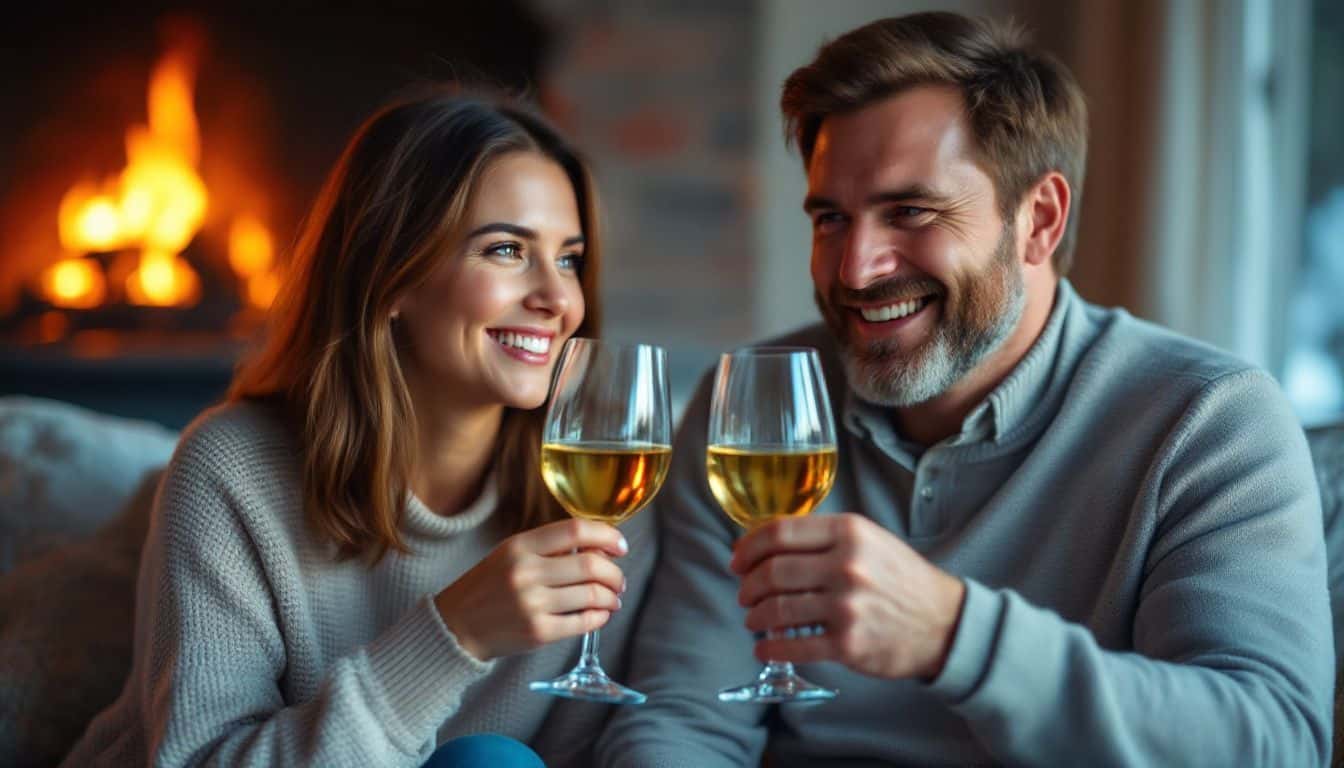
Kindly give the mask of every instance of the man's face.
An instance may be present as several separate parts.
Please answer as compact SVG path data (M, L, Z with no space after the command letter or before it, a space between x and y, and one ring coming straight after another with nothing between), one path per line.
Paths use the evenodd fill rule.
M959 92L941 85L912 88L855 112L828 117L821 125L808 169L809 191L804 207L813 222L812 274L818 307L842 347L851 386L864 399L884 405L905 406L925 402L947 391L1003 343L1017 325L1027 300L1013 224L1000 216L992 180L974 161L974 145Z

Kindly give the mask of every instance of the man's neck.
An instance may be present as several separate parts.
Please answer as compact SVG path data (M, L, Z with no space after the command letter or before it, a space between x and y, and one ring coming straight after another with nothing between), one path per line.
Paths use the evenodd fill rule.
M1052 310L1058 280L1052 279L1048 285L1029 286L1028 290L1038 294L1029 297L1018 324L1008 338L973 370L941 395L917 405L897 408L895 412L896 427L903 436L923 446L930 446L959 432L968 414L986 398L1016 368L1042 333Z

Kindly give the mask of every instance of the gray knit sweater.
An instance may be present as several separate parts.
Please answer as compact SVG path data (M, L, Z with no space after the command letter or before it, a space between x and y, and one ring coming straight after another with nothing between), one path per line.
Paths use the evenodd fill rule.
M412 554L391 553L372 569L362 561L339 561L303 520L296 445L273 413L261 405L233 404L205 413L183 436L159 493L144 553L137 592L134 661L120 699L94 720L64 765L242 765L417 766L440 742L461 735L491 731L529 742L551 766L586 765L591 742L611 710L601 705L561 700L527 691L527 682L560 675L577 659L578 639L559 642L533 652L482 663L465 652L443 623L430 598L465 572L505 537L495 520L493 485L466 510L450 517L436 515L411 496L401 525ZM624 670L623 649L656 552L650 521L637 518L624 529L633 551L619 562L629 582L624 605L603 631L603 658L614 675Z
M737 599L739 580L727 567L738 531L712 500L703 469L710 389L693 397L676 440L672 469L657 503L663 550L634 646L632 683L650 696L648 705L615 713L598 749L599 764L624 768L724 768L758 764L766 751L772 767L915 765L1179 766L1305 766L1329 763L1333 650L1320 505L1306 441L1282 393L1268 375L1209 347L1080 299L1064 280L1044 332L1017 368L965 419L961 432L925 449L903 440L888 410L861 401L849 390L832 336L813 326L781 341L818 347L837 412L839 468L834 489L815 514L854 512L869 517L967 585L965 603L945 667L933 683L871 679L830 662L801 667L806 678L840 692L825 704L760 707L717 702L716 688L747 682L759 668Z

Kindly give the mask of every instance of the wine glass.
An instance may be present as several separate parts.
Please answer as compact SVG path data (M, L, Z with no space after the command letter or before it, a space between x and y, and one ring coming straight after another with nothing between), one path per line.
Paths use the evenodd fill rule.
M670 461L670 413L665 349L655 346L573 338L565 343L555 377L543 433L541 471L546 486L570 516L616 525L630 518L654 497L666 477ZM578 663L570 672L553 680L531 682L531 690L571 698L611 703L643 703L647 696L611 681L598 661L598 630L585 634Z
M715 378L708 431L707 470L711 491L730 519L749 530L781 517L797 517L809 514L829 493L835 478L837 454L832 414L817 351L803 347L760 347L721 355ZM727 702L762 703L817 701L835 698L836 691L812 684L797 674L792 663L769 661L754 682L719 690L718 699ZM815 631L812 627L787 629L783 634Z

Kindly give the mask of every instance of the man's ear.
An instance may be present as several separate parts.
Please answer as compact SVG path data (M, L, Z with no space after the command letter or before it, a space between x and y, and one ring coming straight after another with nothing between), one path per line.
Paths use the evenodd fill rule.
M1019 209L1018 222L1021 231L1026 235L1024 259L1028 265L1037 266L1049 263L1065 231L1072 201L1071 188L1060 172L1050 171L1029 189Z

